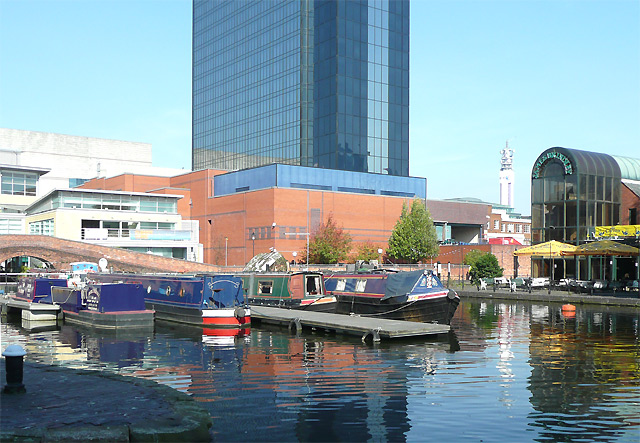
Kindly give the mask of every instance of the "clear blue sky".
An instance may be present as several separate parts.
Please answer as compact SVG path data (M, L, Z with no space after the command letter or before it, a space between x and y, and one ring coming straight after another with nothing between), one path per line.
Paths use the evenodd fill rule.
M428 177L428 198L474 197L497 203L500 151L508 140L515 152L516 210L530 214L530 170L537 156L548 147L561 146L640 158L640 2L636 0L501 0L418 0L411 3L410 175ZM191 168L191 2L187 0L92 0L62 1L0 0L0 127L153 143L154 166Z

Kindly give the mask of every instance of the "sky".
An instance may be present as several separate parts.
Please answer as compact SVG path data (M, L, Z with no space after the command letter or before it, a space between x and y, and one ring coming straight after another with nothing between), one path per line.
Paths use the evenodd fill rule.
M547 148L557 146L640 158L640 0L415 0L411 2L410 43L410 175L427 178L429 199L468 197L499 203L500 150L507 144L514 150L515 210L530 215L530 173L537 156ZM150 143L153 147L153 166L191 169L191 0L0 0L0 127Z

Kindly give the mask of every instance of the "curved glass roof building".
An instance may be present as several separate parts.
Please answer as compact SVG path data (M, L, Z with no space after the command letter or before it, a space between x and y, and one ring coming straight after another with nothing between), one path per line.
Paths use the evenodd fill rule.
M622 180L640 181L640 159L616 156L561 147L552 147L540 154L532 169L532 243L536 244L552 240L578 245L587 242L596 227L613 226L620 224ZM573 261L563 260L564 275L591 275L591 267L584 258L577 258ZM534 270L534 274L544 275L543 269ZM542 260L532 266L543 266Z

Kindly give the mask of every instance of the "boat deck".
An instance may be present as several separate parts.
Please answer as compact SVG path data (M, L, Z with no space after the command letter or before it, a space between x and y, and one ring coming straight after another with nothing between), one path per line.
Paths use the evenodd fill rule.
M397 338L416 337L443 334L450 332L450 325L415 322L369 317L327 313L260 306L251 306L252 319L268 323L288 326L290 330L301 331L304 327L328 330L346 334L362 336L363 341L370 339L377 342L382 338Z
M9 308L14 308L22 310L36 311L39 312L56 313L60 311L60 306L54 305L47 303L35 303L27 301L19 300L13 298L5 295L0 295L0 305L5 306Z

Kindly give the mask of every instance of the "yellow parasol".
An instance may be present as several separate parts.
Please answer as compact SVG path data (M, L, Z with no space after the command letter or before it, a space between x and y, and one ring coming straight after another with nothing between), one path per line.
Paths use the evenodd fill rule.
M547 258L552 257L560 257L568 252L573 252L576 248L576 246L552 240L547 242L538 244L520 249L517 249L513 254L517 256L539 256Z
M638 256L640 251L638 248L610 240L602 240L583 244L577 247L572 251L563 252L562 255L581 255L618 256Z

